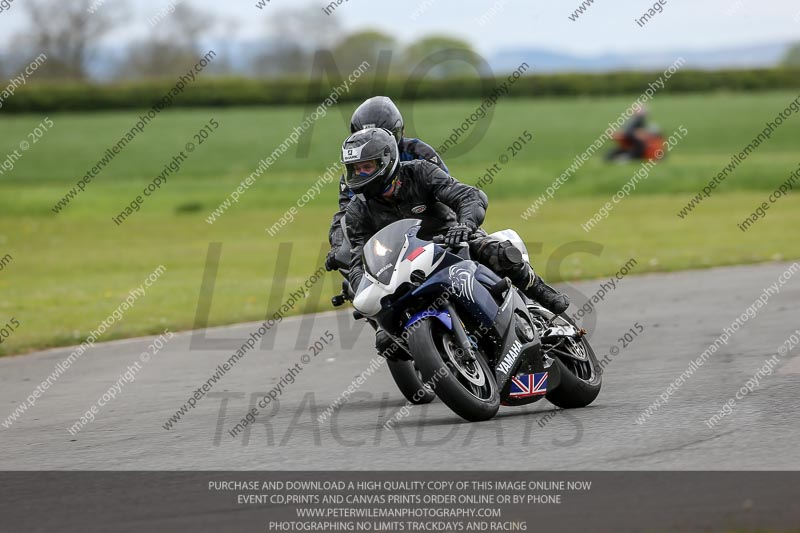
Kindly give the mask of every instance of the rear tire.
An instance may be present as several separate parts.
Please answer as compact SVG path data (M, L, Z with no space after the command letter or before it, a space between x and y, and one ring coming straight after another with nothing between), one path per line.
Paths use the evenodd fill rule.
M546 393L546 399L555 405L562 408L578 408L585 407L592 403L598 396L602 385L602 369L591 346L585 336L578 341L574 341L567 349L572 353L581 350L586 354L585 361L580 361L567 356L556 354L551 355L554 361L552 366L557 366L561 379L558 387ZM560 315L558 320L562 320L577 328L576 324L567 315ZM553 313L546 314L538 310L530 310L534 313L547 319L551 318Z
M413 361L401 360L388 360L387 363L391 374L396 384L403 395L410 403L417 405L426 404L432 402L436 396L432 388L424 383Z
M546 392L546 399L555 405L564 409L585 407L592 403L599 394L601 386L599 374L597 374L597 380L596 384L587 382L579 378L557 357L554 358L553 366L557 366L561 376L561 381L559 386L555 390Z
M477 352L475 362L463 364L460 368L455 359L453 335L437 320L428 318L421 321L414 329L408 339L410 349L425 382L430 384L438 397L454 412L466 420L474 422L488 420L495 416L500 407L500 396L494 376L483 355Z

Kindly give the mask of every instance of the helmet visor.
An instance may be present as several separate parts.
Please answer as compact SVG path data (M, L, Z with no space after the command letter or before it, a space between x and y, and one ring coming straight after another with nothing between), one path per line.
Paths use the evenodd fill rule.
M365 187L370 184L384 181L378 178L385 171L383 162L379 159L374 159L345 164L346 171L345 176L346 182L348 186L354 193L358 194L364 192Z

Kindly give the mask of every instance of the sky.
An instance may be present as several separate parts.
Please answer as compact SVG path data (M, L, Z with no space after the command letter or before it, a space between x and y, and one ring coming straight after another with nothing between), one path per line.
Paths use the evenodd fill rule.
M466 38L480 53L491 54L504 49L533 47L585 55L615 52L712 49L800 40L800 4L795 0L663 0L663 11L641 28L634 21L656 3L649 0L596 0L575 22L568 18L580 4L582 0L390 0L345 0L330 14L345 30L374 29L393 34L402 44L433 33ZM325 2L303 0L267 0L264 9L255 8L256 0L177 0L212 13L219 20L230 21L237 37L247 39L265 37L267 18L278 17L283 8L304 8L320 11ZM107 36L107 42L119 45L132 38L145 36L150 28L146 20L174 0L128 0L133 9L128 23ZM8 40L20 30L24 20L22 4L25 0L13 0L12 5L0 14L0 41L5 48L12 43ZM106 0L102 9L110 9L118 0ZM230 29L223 33L223 38L232 35Z

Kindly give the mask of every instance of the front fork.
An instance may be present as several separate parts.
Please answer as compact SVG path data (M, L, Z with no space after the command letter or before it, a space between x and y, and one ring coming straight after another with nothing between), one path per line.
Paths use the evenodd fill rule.
M455 340L458 347L461 351L463 360L467 362L471 362L475 361L475 354L468 335L452 303L448 301L444 304L445 311L447 311L451 318Z

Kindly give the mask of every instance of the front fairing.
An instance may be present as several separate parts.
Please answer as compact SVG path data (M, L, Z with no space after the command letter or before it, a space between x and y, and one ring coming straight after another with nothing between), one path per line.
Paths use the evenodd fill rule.
M398 298L413 287L411 280L413 272L427 277L435 271L445 256L442 248L430 242L415 237L420 228L420 220L404 219L390 225L383 229L365 243L363 254L365 268L364 276L353 301L354 307L365 316L375 317L382 311L387 302L387 297Z
M498 312L498 306L495 300L483 284L487 282L493 283L500 280L497 276L487 268L473 261L464 260L454 254L446 253L445 259L441 263L437 272L431 276L421 285L402 298L398 303L409 300L433 301L446 293L451 301L457 300L457 306L463 309L470 318L478 325L484 329L491 329Z

